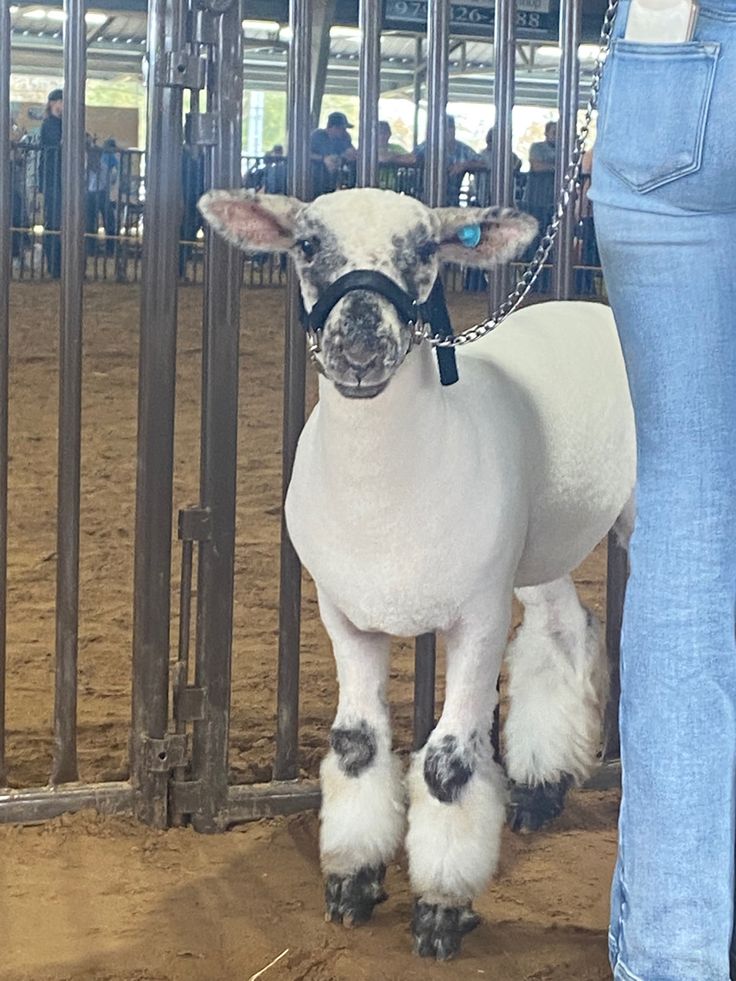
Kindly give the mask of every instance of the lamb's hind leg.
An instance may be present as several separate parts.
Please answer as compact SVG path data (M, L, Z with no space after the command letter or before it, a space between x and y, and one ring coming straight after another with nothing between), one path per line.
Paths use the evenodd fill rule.
M375 905L385 900L384 881L386 866L395 853L403 836L405 821L404 795L399 762L391 753L391 737L386 696L389 661L389 638L384 635L361 633L321 594L320 607L323 621L332 641L339 682L339 705L330 735L330 750L321 767L322 798L320 844L322 869L325 876L326 920L353 926L370 920Z
M424 748L414 756L409 776L410 802L407 842L412 886L416 897L413 925L415 949L420 955L446 960L458 953L463 935L479 923L471 904L495 871L505 813L505 784L500 766L494 761L490 735L497 696L496 682L509 619L511 596L510 588L491 624L471 625L466 621L447 635L446 697L441 719Z
M608 686L608 673L599 624L590 612L581 605L571 578L567 576L545 585L517 589L517 595L524 606L524 620L508 651L510 709L505 727L506 769L512 783L511 827L518 831L536 830L560 815L568 787L585 779L593 768L600 745L602 715Z

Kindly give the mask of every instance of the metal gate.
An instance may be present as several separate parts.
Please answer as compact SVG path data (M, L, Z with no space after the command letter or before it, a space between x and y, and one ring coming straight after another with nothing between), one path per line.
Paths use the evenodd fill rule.
M83 0L65 0L64 54L65 104L62 172L66 198L62 224L57 585L54 735L54 758L49 787L0 791L0 821L34 821L86 807L131 812L158 828L188 820L200 831L217 831L239 821L317 806L317 783L298 779L298 748L301 569L282 522L277 727L272 783L232 786L228 779L236 487L241 255L222 240L208 235L205 250L199 503L178 513L181 566L178 659L170 672L174 433L181 156L185 138L206 154L208 187L241 186L243 58L239 0L150 0L148 20L148 160L141 296L130 781L80 785L76 751L79 578L82 297L84 273L84 158L85 8ZM0 0L0 527L0 788L7 784L5 752L5 656L7 529L9 289L11 264L10 137L10 3ZM317 0L290 0L288 191L308 197L314 21L330 6ZM427 41L428 157L424 185L427 204L441 205L445 192L445 110L448 92L449 2L429 0ZM510 124L514 87L516 10L514 0L497 0L495 26L496 75L493 95L497 116L492 173L498 204L513 203ZM361 39L359 186L376 185L378 175L377 133L382 6L374 0L359 0ZM305 342L297 318L298 285L289 272L284 376L283 493L288 485L305 405ZM582 0L562 0L560 13L561 63L558 174L570 155L578 100L578 52ZM414 742L421 746L434 723L434 637L417 639ZM626 555L609 547L608 641L614 680ZM572 212L563 225L555 262L555 292L558 299L572 296ZM510 270L498 268L492 278L489 301L495 307L510 288ZM617 755L615 700L607 717L606 759ZM191 608L196 571L196 610Z

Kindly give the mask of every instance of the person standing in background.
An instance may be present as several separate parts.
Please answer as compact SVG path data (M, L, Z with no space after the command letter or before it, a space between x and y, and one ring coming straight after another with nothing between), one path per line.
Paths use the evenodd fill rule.
M57 279L61 277L61 240L60 236L62 199L61 156L63 101L63 89L53 89L48 96L45 117L40 130L40 164L39 183L43 198L44 224L45 233L43 245L48 273L52 278Z

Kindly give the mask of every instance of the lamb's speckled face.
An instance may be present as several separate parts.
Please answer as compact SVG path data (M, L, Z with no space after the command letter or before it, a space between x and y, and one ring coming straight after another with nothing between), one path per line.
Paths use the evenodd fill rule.
M367 269L383 273L422 303L428 297L438 270L438 223L431 210L407 196L393 195L387 200L384 192L364 189L324 196L303 208L295 223L295 245L292 250L306 307L310 310L327 286L349 271ZM368 290L355 290L339 301L328 316L320 340L323 360L328 374L342 395L354 398L370 398L382 392L404 359L411 345L411 332L390 302L379 294Z
M429 208L413 198L390 191L371 189L353 189L325 195L306 205L297 198L240 191L211 191L200 200L200 209L213 228L237 246L251 252L289 252L294 259L306 308L310 310L327 287L343 275L356 269L382 272L419 302L426 302L443 260L483 268L512 259L533 239L538 225L531 217L508 208ZM388 299L371 290L356 290L341 299L328 315L320 339L326 371L342 395L353 398L371 398L383 391L406 356L411 344L411 332Z

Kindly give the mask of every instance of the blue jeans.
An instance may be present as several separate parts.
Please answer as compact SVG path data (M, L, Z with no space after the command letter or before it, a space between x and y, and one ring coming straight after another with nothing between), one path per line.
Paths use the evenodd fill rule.
M605 279L621 338L636 415L638 451L637 518L630 550L631 571L623 623L621 723L623 780L618 859L612 891L610 951L616 981L727 981L733 925L736 751L736 147L733 96L736 89L736 0L703 0L692 43L656 46L621 41L629 5L624 1L618 14L613 49L604 73L591 195Z

